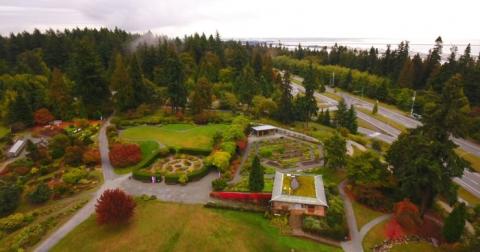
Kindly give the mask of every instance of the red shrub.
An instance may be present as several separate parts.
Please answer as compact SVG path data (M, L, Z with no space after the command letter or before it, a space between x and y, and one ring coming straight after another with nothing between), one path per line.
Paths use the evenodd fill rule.
M39 125L45 125L54 120L55 119L53 115L51 114L49 110L45 108L41 108L35 112L34 117L35 123Z
M96 165L100 163L100 153L98 149L88 149L83 155L83 162L88 165Z
M111 190L106 190L100 197L97 201L97 204L95 205L97 217L97 223L101 225L104 224L117 224L127 222L133 215L136 204L132 197L126 194L122 190L118 189Z
M113 166L116 167L125 167L129 166L134 165L141 161L142 157L142 155L141 150L139 146L135 144L114 144L110 150L109 155L111 161Z
M212 197L225 200L230 200L246 202L259 203L268 203L269 200L270 202L271 197L271 193L254 193L232 192L211 192L210 195Z
M245 138L245 139L238 140L236 143L238 148L239 148L240 151L244 151L246 148L248 143L248 139Z
M404 200L399 202L395 204L394 209L394 218L398 223L398 224L402 226L404 230L410 233L416 232L421 224L421 220L419 212L418 207L414 204L408 199L404 199Z
M393 218L387 223L385 231L385 236L389 238L390 239L397 239L401 238L405 236L405 233L401 225Z

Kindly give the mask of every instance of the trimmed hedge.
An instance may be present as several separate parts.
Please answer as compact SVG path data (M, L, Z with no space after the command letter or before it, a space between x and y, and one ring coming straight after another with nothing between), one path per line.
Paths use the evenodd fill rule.
M209 149L191 148L173 148L173 150L177 153L182 154L195 155L208 156L211 152L211 150Z
M205 176L210 172L210 167L208 166L204 166L202 169L194 171L189 174L187 174L188 182L196 181L199 180ZM179 183L179 179L181 175L182 174L165 174L164 179L165 177L165 183L168 184L177 184Z
M132 176L133 178L142 182L146 182L150 183L151 181L151 177L153 176L157 177L156 178L157 183L160 183L162 180L162 174L158 173L152 174L142 170L135 170L132 172Z

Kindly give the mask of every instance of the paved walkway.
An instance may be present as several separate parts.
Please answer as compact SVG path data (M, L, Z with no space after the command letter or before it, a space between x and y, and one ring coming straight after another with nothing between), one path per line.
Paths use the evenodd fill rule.
M340 195L344 202L344 207L351 240L346 242L341 242L341 246L344 251L351 252L349 251L356 252L363 252L362 240L362 236L358 230L358 228L351 200L349 198L346 194L343 187L347 184L345 179L344 181L340 183L338 187Z
M195 204L200 203L205 204L211 199L209 195L212 190L211 186L211 182L218 177L218 172L212 171L200 180L194 182L190 182L186 185L168 185L163 182L155 184L141 182L133 179L125 180L119 185L121 189L133 195L139 196L143 194L156 196L160 200L164 201Z

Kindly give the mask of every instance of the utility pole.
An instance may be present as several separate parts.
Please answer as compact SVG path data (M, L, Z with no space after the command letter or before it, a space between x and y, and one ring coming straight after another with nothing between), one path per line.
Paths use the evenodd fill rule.
M416 92L415 90L412 98L411 114L412 117L413 115L414 105L416 97Z

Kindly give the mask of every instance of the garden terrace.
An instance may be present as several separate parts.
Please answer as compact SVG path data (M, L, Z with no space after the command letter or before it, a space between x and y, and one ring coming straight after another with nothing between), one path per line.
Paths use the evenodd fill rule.
M189 124L169 124L162 126L139 126L128 128L120 132L120 139L127 141L133 141L135 142L149 140L154 140L174 149L180 149L197 150L206 154L212 150L212 139L215 133L224 131L230 126L225 124L212 124L200 126Z
M311 165L313 161L317 161L320 155L319 150L315 145L289 138L280 138L276 139L262 141L257 143L257 152L265 165L283 169L288 168L293 168L299 166L300 163L304 163Z

